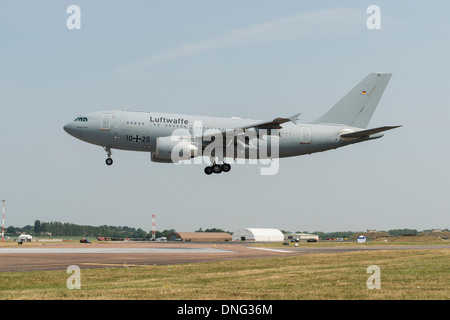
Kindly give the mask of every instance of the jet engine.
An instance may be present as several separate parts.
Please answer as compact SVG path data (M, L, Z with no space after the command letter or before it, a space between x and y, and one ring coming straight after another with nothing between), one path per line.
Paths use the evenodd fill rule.
M165 137L161 137L156 139L156 146L155 151L151 153L151 162L175 163L179 162L183 160L188 160L194 157L201 155L200 148L196 145L190 141L190 139L185 137L179 136L169 136Z

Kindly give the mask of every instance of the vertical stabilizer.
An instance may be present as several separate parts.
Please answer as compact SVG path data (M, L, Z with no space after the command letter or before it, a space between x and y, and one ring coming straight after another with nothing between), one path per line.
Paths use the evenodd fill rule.
M311 123L342 124L362 128L366 128L391 77L392 73L370 73L355 87L326 113Z

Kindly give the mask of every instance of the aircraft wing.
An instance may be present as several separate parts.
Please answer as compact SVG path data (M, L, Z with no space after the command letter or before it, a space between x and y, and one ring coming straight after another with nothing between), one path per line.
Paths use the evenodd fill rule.
M209 134L204 134L200 136L196 136L193 138L202 139L204 144L208 144L212 137L217 137L221 135L224 139L224 146L228 146L232 143L237 143L235 138L243 134L245 134L247 129L255 128L256 129L281 129L281 124L291 121L296 125L300 113L291 116L286 118L276 118L270 121L262 121L233 128L217 131ZM256 138L256 131L255 136Z
M371 135L389 130L391 130L402 126L383 126L385 127L381 127L370 129L364 130L350 133L342 134L341 137L346 138L357 138L366 137Z

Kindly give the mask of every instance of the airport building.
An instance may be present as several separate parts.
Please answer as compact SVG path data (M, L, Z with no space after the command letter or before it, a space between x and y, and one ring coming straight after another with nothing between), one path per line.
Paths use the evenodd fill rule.
M167 240L170 241L186 241L199 242L204 241L208 242L215 241L231 241L232 237L229 233L201 232L173 232L168 235Z
M237 241L272 242L280 242L284 241L284 236L282 232L277 229L261 228L241 228L233 233L232 240Z

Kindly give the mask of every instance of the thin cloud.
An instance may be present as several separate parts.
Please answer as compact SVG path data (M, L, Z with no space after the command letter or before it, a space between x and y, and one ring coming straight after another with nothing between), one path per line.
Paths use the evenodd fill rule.
M352 33L356 30L366 28L365 20L367 16L363 10L349 9L333 9L308 13L304 13L294 16L275 20L232 31L226 34L205 40L186 43L174 48L149 57L145 59L129 64L119 69L121 71L129 71L140 70L161 62L189 55L192 55L233 46L248 45L254 45L279 41L284 41L292 39L305 38L325 34L341 34Z

